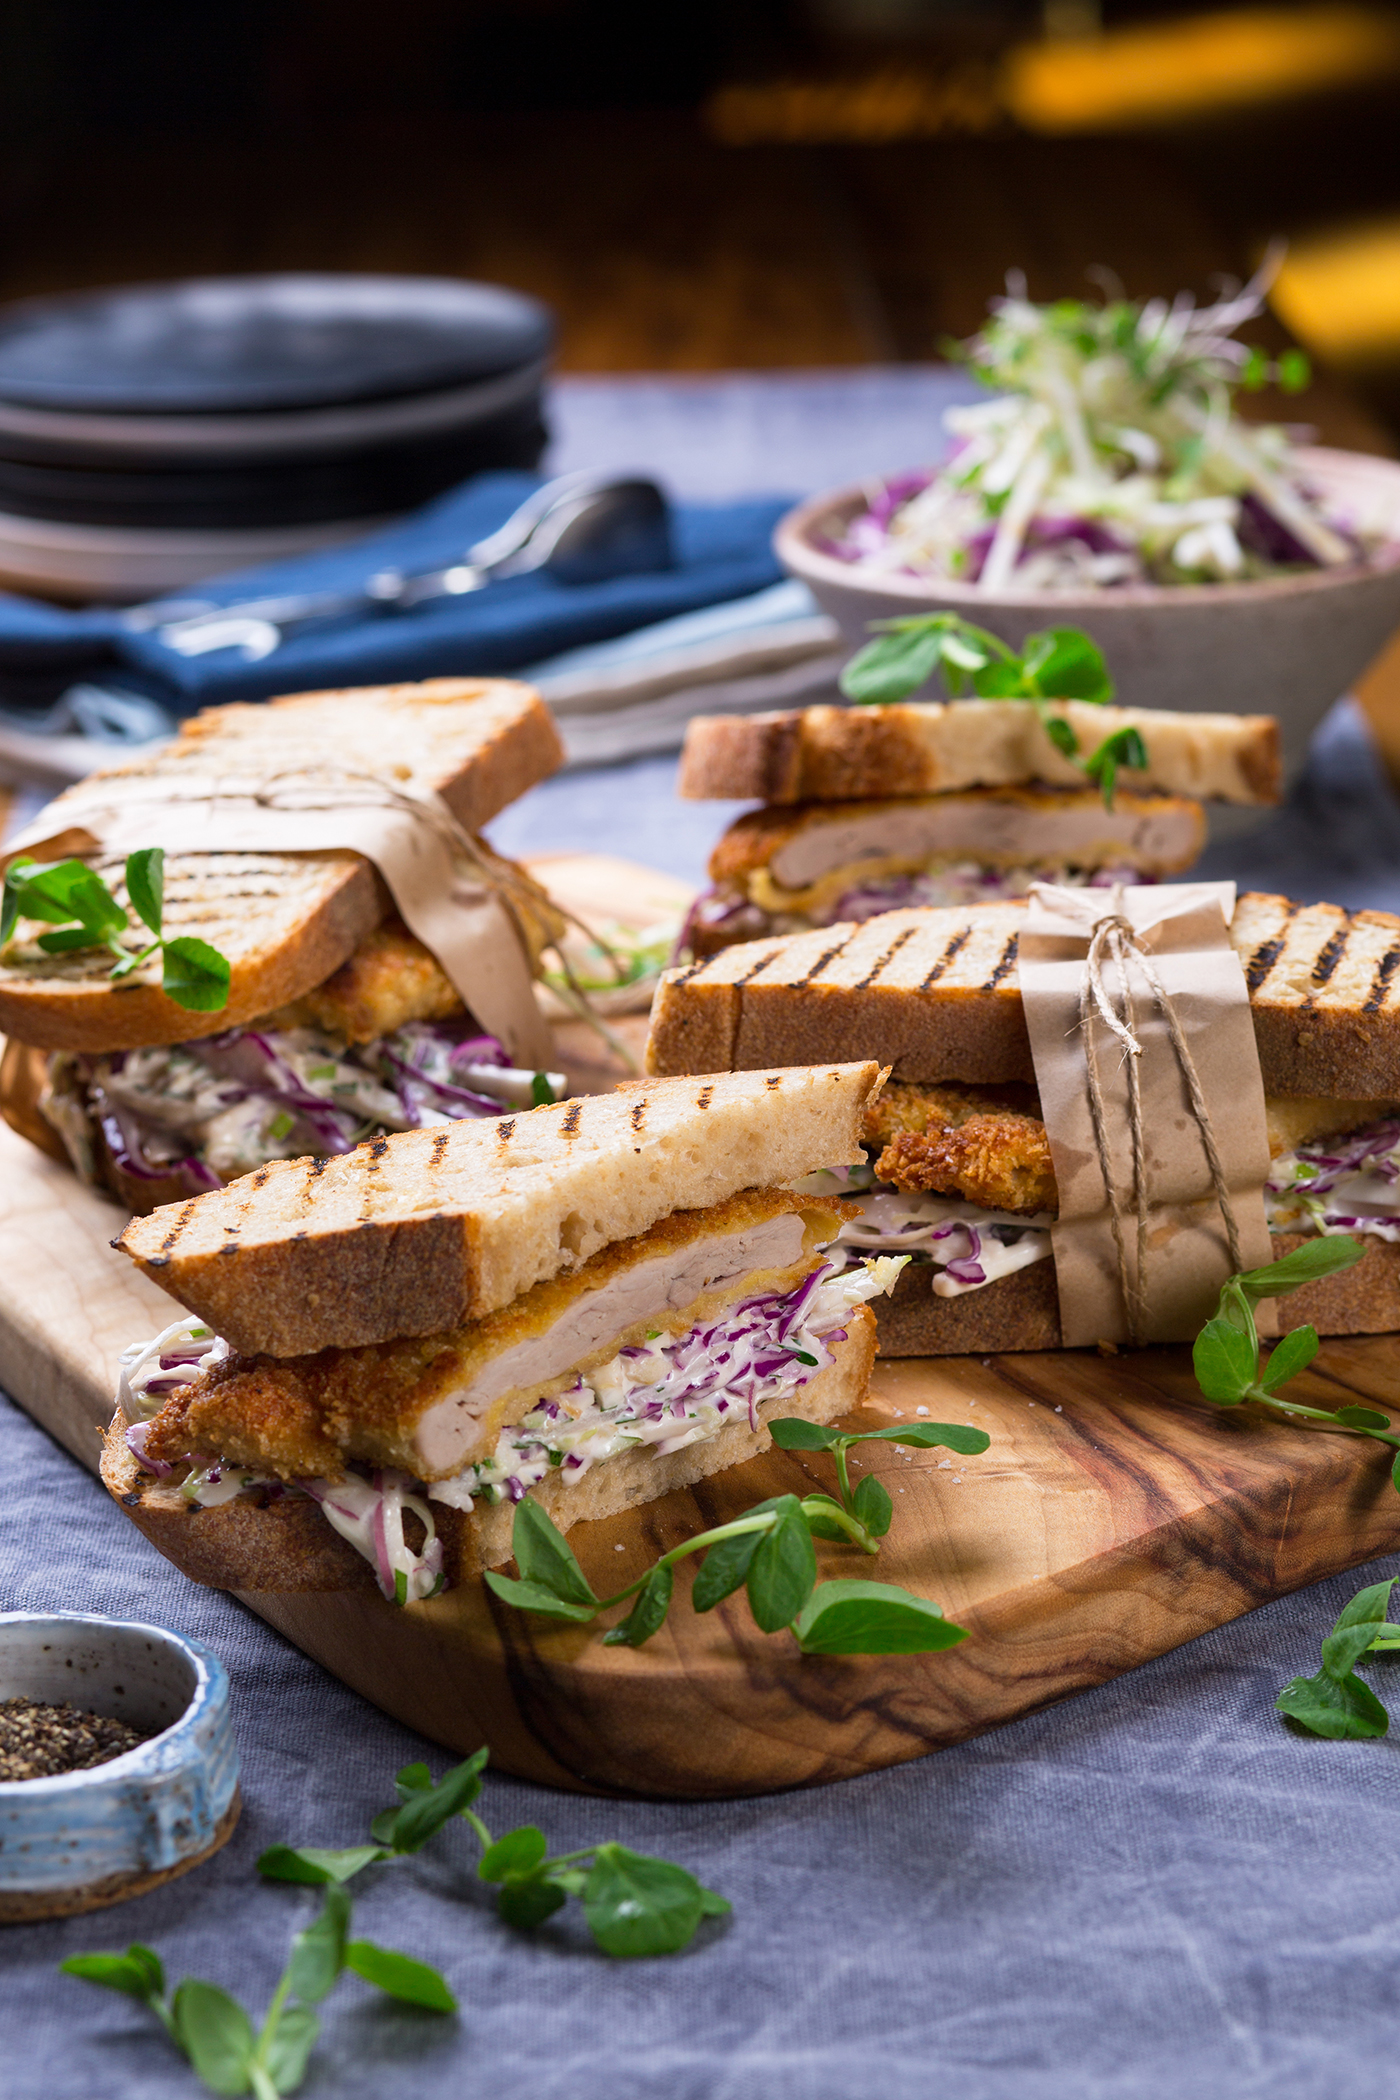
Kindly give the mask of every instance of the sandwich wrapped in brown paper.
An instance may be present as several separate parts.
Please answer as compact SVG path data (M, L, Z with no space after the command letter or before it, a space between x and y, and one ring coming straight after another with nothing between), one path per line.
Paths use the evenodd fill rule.
M1190 1340L1214 1310L1220 1286L1231 1270L1265 1265L1273 1255L1262 1196L1269 1163L1262 1080L1244 976L1227 937L1236 894L1230 882L1072 890L1037 883L1019 941L1019 981L1061 1205L1052 1238L1064 1344Z
M490 878L488 858L478 865L463 851L463 843L478 852L439 797L418 787L410 793L370 775L339 774L329 765L323 777L300 772L271 779L184 771L178 776L97 778L68 790L57 808L44 813L7 847L45 857L101 851L117 856L156 845L171 853L355 851L375 863L409 929L432 951L480 1025L500 1039L516 1066L545 1068L552 1060L551 1039L533 992L530 962L509 911Z

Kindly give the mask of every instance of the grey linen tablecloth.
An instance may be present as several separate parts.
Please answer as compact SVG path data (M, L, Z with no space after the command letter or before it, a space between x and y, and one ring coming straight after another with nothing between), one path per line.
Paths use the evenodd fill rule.
M481 1810L495 1830L535 1820L559 1850L610 1837L684 1862L735 1905L681 1957L622 1965L597 1954L572 1909L528 1939L500 1925L474 1878L475 1846L460 1825L413 1862L363 1882L356 1929L442 1966L462 2003L455 2022L396 2008L350 1977L328 2002L307 2098L446 2094L468 2100L918 2100L947 2091L965 2100L1173 2100L1200 2095L1302 2100L1392 2089L1400 1992L1400 1766L1393 1743L1333 1744L1293 1737L1271 1706L1285 1680L1317 1668L1319 1639L1353 1590L1394 1570L1387 1562L1285 1598L1109 1685L938 1756L827 1789L745 1802L680 1806L592 1800L489 1777ZM269 1842L358 1842L403 1761L445 1757L344 1689L226 1596L191 1586L146 1547L97 1484L17 1410L0 1403L6 1491L0 1502L0 1604L150 1618L208 1640L229 1666L243 1767L245 1815L229 1847L197 1873L117 1910L67 1922L0 1929L6 2012L0 2083L5 2100L160 2100L199 2091L192 2074L138 2007L57 1974L64 1955L141 1939L159 1948L171 1973L219 1981L260 2013L314 1895L258 1883L252 1864ZM1211 872L1343 903L1400 906L1400 818L1353 710L1336 712L1294 805L1254 838L1213 850ZM600 848L696 877L726 811L671 801L672 760L651 759L546 784L493 827L507 851ZM1372 1676L1384 1696L1400 1677L1385 1663Z

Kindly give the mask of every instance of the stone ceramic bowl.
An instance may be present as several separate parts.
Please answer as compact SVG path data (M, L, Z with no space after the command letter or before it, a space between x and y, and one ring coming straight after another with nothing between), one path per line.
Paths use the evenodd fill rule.
M871 576L824 550L867 504L867 491L859 486L817 496L789 513L776 528L775 548L789 572L805 581L852 649L868 639L868 622L926 611L955 611L1018 647L1028 632L1055 624L1085 629L1102 648L1122 703L1163 709L1274 714L1280 720L1286 773L1297 775L1313 729L1400 625L1400 463L1328 448L1303 448L1298 455L1306 475L1336 515L1393 542L1374 562L1253 582L1196 586L1132 585L1074 592L1008 591L983 596L973 585L903 576Z
M200 1863L227 1842L239 1815L238 1762L230 1721L228 1680L222 1664L204 1645L157 1626L78 1614L0 1613L0 1699L23 1695L46 1703L68 1702L151 1732L150 1740L109 1762L67 1775L0 1783L0 1920L33 1919L86 1912L143 1893Z

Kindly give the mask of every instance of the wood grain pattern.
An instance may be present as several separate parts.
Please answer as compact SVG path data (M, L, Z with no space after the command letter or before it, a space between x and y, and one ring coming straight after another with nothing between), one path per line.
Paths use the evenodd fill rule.
M1115 1676L1282 1593L1400 1547L1400 1497L1390 1488L1386 1448L1338 1432L1306 1430L1244 1412L1226 1416L1200 1402L1184 1349L1109 1355L1080 1352L886 1361L877 1366L868 1419L872 1426L927 1416L986 1428L993 1443L980 1459L868 1446L896 1508L877 1574L937 1600L971 1635L960 1648L927 1658L801 1658L789 1637L759 1634L741 1600L698 1618L685 1601L693 1570L684 1563L670 1622L645 1650L603 1649L596 1634L512 1613L475 1582L400 1612L371 1592L244 1596L266 1620L372 1702L458 1753L488 1741L500 1767L556 1786L699 1799L822 1783L922 1755ZM0 1384L93 1471L121 1347L167 1323L172 1303L108 1247L122 1213L0 1126ZM577 1526L570 1540L600 1594L622 1587L661 1550L771 1494L832 1485L827 1459L776 1452L614 1520ZM1400 1410L1400 1356L1391 1337L1330 1341L1299 1385L1300 1396L1330 1407L1358 1401ZM839 1547L819 1546L822 1577L871 1572ZM596 1084L611 1084L617 1071L598 1063Z
M501 1608L476 1583L400 1612L374 1595L247 1595L243 1600L309 1654L385 1710L458 1753L488 1740L501 1767L558 1786L665 1796L723 1796L820 1783L921 1755L1113 1676L1286 1591L1400 1546L1400 1499L1390 1487L1385 1449L1344 1435L1221 1417L1195 1400L1185 1352L1155 1351L1104 1359L1086 1353L892 1362L877 1367L870 1418L883 1424L916 1412L987 1428L994 1441L984 1457L947 1464L937 1450L907 1458L885 1448L871 1464L894 1493L896 1518L878 1573L937 1600L973 1637L945 1655L883 1659L801 1658L789 1638L758 1634L740 1601L698 1618L686 1607L687 1572L668 1626L644 1651L605 1650L588 1630L553 1627ZM84 1463L94 1468L120 1346L165 1322L170 1303L106 1246L120 1213L7 1130L0 1130L0 1383ZM770 1494L830 1485L828 1460L775 1453L613 1521L579 1526L571 1536L590 1580L605 1593L637 1575L658 1551ZM1400 1362L1390 1339L1329 1343L1303 1382L1321 1405L1357 1400L1400 1407ZM820 1547L823 1576L862 1572L840 1548Z

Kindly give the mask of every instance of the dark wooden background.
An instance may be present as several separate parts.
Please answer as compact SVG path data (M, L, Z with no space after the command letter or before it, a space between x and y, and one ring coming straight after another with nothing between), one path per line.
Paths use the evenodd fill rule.
M1172 128L1063 139L1027 135L980 91L1002 47L1041 31L1042 9L1023 0L803 0L728 0L659 9L649 0L227 0L6 0L0 11L0 296L187 274L305 267L442 272L490 278L537 293L560 315L562 369L590 372L841 365L936 358L947 339L971 333L1011 267L1025 270L1034 297L1086 293L1094 265L1113 271L1129 294L1209 292L1222 276L1244 276L1269 238L1400 210L1400 79L1382 79ZM851 89L878 68L958 89L925 135L726 144L716 115L727 86L814 79ZM1327 442L1393 452L1400 438L1400 349L1395 365L1319 375L1300 409ZM1389 746L1400 759L1400 660L1371 697ZM1191 11L1150 0L1105 0L1107 26ZM1277 347L1287 333L1269 318L1255 337ZM1284 404L1261 395L1250 410L1275 414Z

